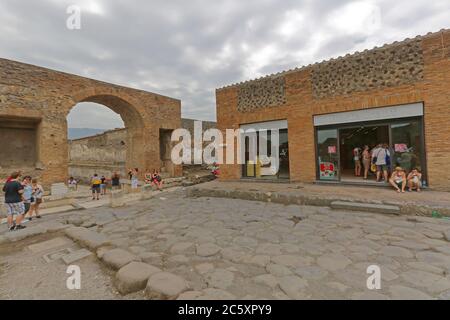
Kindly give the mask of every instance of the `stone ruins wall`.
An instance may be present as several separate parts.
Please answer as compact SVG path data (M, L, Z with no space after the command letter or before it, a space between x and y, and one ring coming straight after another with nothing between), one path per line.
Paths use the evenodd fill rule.
M127 138L127 129L122 129L110 130L98 135L69 141L69 175L74 177L86 184L95 173L109 177L115 172L119 172L124 177L126 176L127 166L126 168ZM181 127L190 131L192 138L194 134L194 119L181 119ZM216 127L216 122L202 121L203 131ZM164 159L161 159L161 166L164 166Z
M128 131L126 144L128 148L126 163L131 167L150 167L159 165L160 153L159 145L153 142L159 140L160 129L171 130L180 127L181 115L181 101L176 99L144 91L112 84L27 64L0 58L0 128L7 129L2 123L16 122L20 124L30 122L35 123L34 132L36 136L36 154L33 163L29 164L24 172L32 172L37 168L41 169L39 176L45 185L57 182L63 182L67 178L68 170L67 116L72 108L79 102L92 102L102 104L120 114ZM181 175L182 166L174 166L169 174L173 176ZM3 161L0 166L9 171L18 169L16 164L6 166L7 161Z

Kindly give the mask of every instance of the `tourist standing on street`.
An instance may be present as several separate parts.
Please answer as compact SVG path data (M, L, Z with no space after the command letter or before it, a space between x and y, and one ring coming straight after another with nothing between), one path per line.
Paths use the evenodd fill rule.
M364 170L364 179L368 179L368 173L370 169L371 163L371 156L368 145L365 145L363 149L362 155L362 159Z
M107 184L106 178L103 174L100 180L101 180L100 188L101 190L101 195L106 195L106 182Z
M98 176L99 175L95 173L91 180L92 190L92 194L93 196L92 200L99 200L99 199L101 180Z
M359 177L360 175L361 177L361 168L362 170L361 163L361 150L359 147L355 147L353 150L353 158L355 165L355 176Z
M390 164L390 153L388 149L385 144L380 144L373 150L372 155L372 159L373 163L377 166L377 182L381 182L381 174L383 174L384 180L386 182L388 182L388 167Z
M3 185L3 192L5 192L5 205L7 212L7 219L8 227L10 231L15 230L20 230L26 227L21 224L24 217L25 209L24 204L22 200L23 188L22 184L18 180L20 174L19 172L15 172L10 176L10 180ZM16 218L14 222L14 215Z
M131 184L131 188L133 189L137 189L138 187L138 182L139 184L138 177L138 172L139 172L138 168L134 168L136 169L132 170Z
M32 196L33 190L31 183L31 177L29 176L25 176L22 182L23 190L23 199L25 210L24 215L26 216L29 211L31 207L31 203L33 202Z
M111 178L112 189L115 190L115 189L119 189L120 187L120 175L116 172L115 171Z
M31 204L31 208L28 214L28 217L31 222L33 215L33 213L35 213L37 219L41 218L40 213L39 215L40 205L43 201L44 191L43 187L39 184L37 179L32 179L32 184L33 192L32 197L33 201Z

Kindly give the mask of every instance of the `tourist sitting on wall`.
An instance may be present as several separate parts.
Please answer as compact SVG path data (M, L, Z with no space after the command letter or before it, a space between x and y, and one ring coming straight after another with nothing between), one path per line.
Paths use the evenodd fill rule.
M77 184L78 184L77 180L74 179L74 177L70 177L68 181L68 186L69 190L74 191L78 190L77 189Z
M418 192L422 191L421 190L422 184L422 175L417 168L415 168L408 174L407 178L407 182L409 190L410 191L415 190Z
M407 182L406 175L402 167L396 167L390 178L389 182L397 191L398 192L404 193L405 191L406 186Z
M152 182L152 172L151 174L148 170L144 175L144 180L145 184L150 185Z
M217 163L215 162L210 166L207 168L212 171L211 172L216 178L219 174L219 167Z
M151 186L156 185L158 190L162 191L162 187L163 183L162 179L158 171L154 170L153 171L151 179Z

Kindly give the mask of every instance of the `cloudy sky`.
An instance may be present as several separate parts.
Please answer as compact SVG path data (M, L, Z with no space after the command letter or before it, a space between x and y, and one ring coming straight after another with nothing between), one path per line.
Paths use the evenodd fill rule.
M356 51L450 27L450 0L444 0L213 0L39 0L0 0L0 57L16 60L162 94L181 99L183 116L206 120L215 120L215 88ZM73 110L70 116L70 127L114 128L120 124L115 117L91 104L87 104ZM81 7L81 30L71 30L66 27L67 9L71 4Z

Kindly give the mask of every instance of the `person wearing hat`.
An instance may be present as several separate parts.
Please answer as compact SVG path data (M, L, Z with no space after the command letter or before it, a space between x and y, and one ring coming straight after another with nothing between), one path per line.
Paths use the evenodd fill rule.
M407 182L406 175L402 167L396 167L394 171L391 176L390 180L389 181L392 186L396 189L398 193L405 193L405 190Z

